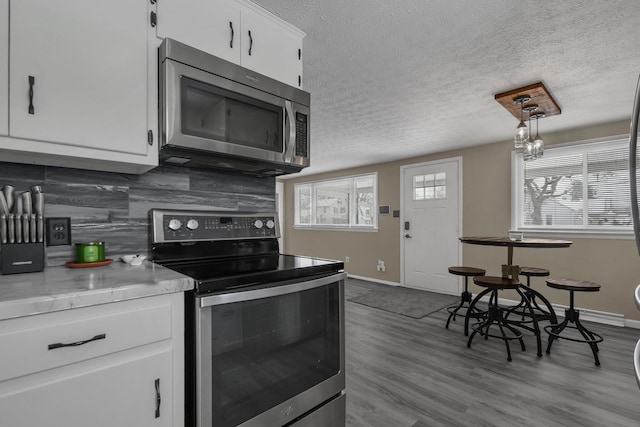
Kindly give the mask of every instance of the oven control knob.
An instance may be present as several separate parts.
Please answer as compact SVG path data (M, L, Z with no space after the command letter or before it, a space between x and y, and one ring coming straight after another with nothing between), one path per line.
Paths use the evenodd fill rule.
M259 219L257 219L253 224L255 228L260 229L263 227L263 221Z
M275 225L275 222L273 220L269 219L266 223L266 227L269 229L273 229Z
M197 220L193 219L189 219L186 225L186 227L190 230L195 230L198 228L199 224Z
M181 228L182 224L179 219L172 219L169 221L168 228L174 231L176 231Z

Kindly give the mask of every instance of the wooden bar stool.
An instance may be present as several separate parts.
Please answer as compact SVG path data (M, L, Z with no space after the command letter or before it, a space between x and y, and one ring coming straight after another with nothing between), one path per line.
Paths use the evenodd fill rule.
M472 299L472 295L468 290L468 278L471 277L484 276L486 272L484 269L461 266L454 266L448 268L449 273L460 276L464 276L464 290L461 294L461 299L459 304L448 307L447 310L450 314L446 323L446 328L448 329L451 319L455 320L457 312L466 305L467 311Z
M469 337L466 347L471 348L471 343L475 335L479 333L486 338L491 337L498 338L503 340L507 349L508 361L512 361L509 341L514 340L518 340L524 352L525 346L522 336L522 332L511 325L509 321L503 316L506 309L498 305L498 290L511 289L515 290L520 294L522 298L526 298L520 289L521 283L515 279L491 276L484 276L480 277L474 277L474 283L486 289L476 296L471 303L468 312L473 309L482 296L490 293L489 305L486 317L472 327L473 331ZM490 327L494 325L498 326L500 334L490 332ZM468 322L469 317L468 315L465 322Z
M548 320L553 324L557 323L557 316L550 302L542 294L531 287L531 277L545 277L551 275L548 269L533 267L521 267L519 275L527 276L526 285L524 292L527 297L536 321L541 321ZM527 301L521 300L518 304L510 309L510 313L516 314L521 316L523 323L526 317L530 317L530 311L526 306ZM545 308L541 307L538 301L541 301ZM532 319L527 322L530 323L534 320Z
M547 286L557 289L566 290L570 291L570 305L565 311L565 318L562 323L549 325L544 328L549 335L549 339L546 353L550 354L551 347L555 338L565 339L576 342L580 342L589 344L595 359L595 363L598 367L600 363L598 356L599 349L597 344L603 341L602 336L591 331L582 325L579 319L579 311L574 308L574 292L599 292L601 285L593 282L568 279L546 279ZM566 328L576 329L583 338L575 338L561 335L562 331Z

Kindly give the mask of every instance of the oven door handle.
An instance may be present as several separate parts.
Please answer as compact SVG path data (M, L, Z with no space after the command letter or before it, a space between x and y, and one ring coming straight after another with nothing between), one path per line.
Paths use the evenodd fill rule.
M253 300L271 297L284 295L324 286L347 278L347 272L343 272L333 275L316 279L285 285L246 291L242 291L202 297L200 299L200 307L202 308L219 305Z

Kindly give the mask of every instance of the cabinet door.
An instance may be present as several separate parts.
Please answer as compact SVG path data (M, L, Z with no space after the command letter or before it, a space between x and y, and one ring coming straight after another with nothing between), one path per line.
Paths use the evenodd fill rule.
M8 93L8 72L9 48L8 4L8 0L0 0L0 135L8 135L8 108L9 104Z
M158 16L157 35L161 38L167 37L171 38L229 61L240 64L240 11L239 6L232 2L225 0L164 0L157 3Z
M61 143L55 146L55 153L63 155L75 156L74 147L86 147L118 152L146 155L149 146L147 142L147 29L148 21L146 0L60 0L54 1L32 0L11 0L10 53L10 128L12 137Z
M120 354L120 359L112 358L108 361L97 359L93 361L94 368L88 368L89 363L75 365L6 382L0 384L0 424L15 427L65 427L164 426L172 426L172 380L171 373L172 353L171 349L140 354L136 357L125 358L126 353Z
M253 9L243 8L241 17L242 33L242 46L241 65L252 70L288 84L295 87L301 87L302 61L297 54L302 48L302 38L280 24L275 22L272 17Z

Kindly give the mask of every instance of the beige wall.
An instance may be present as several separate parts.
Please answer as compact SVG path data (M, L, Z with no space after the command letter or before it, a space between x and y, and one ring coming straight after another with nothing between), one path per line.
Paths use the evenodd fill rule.
M496 143L335 172L285 180L285 246L288 253L344 260L347 255L351 261L344 266L350 274L391 282L400 282L401 272L400 247L401 241L400 218L394 218L390 215L379 217L379 228L377 232L306 230L294 230L294 199L293 184L300 182L372 172L378 172L378 205L391 205L391 211L400 209L400 166L459 156L463 158L463 227L461 235L476 236L506 235L511 225L511 141ZM629 319L640 320L640 313L633 303L633 290L640 281L640 260L633 240L605 239L572 239L574 243L569 249L541 249L515 248L513 261L517 264L548 268L555 278L567 277L598 282L603 285L599 293L584 293L576 296L576 305L590 309L622 314ZM544 135L546 145L628 134L629 121L618 122ZM463 245L463 264L487 269L488 274L500 275L500 265L506 263L506 248ZM534 278L534 286L557 304L568 305L568 293L545 287L543 280ZM377 259L385 260L386 272L375 271Z

